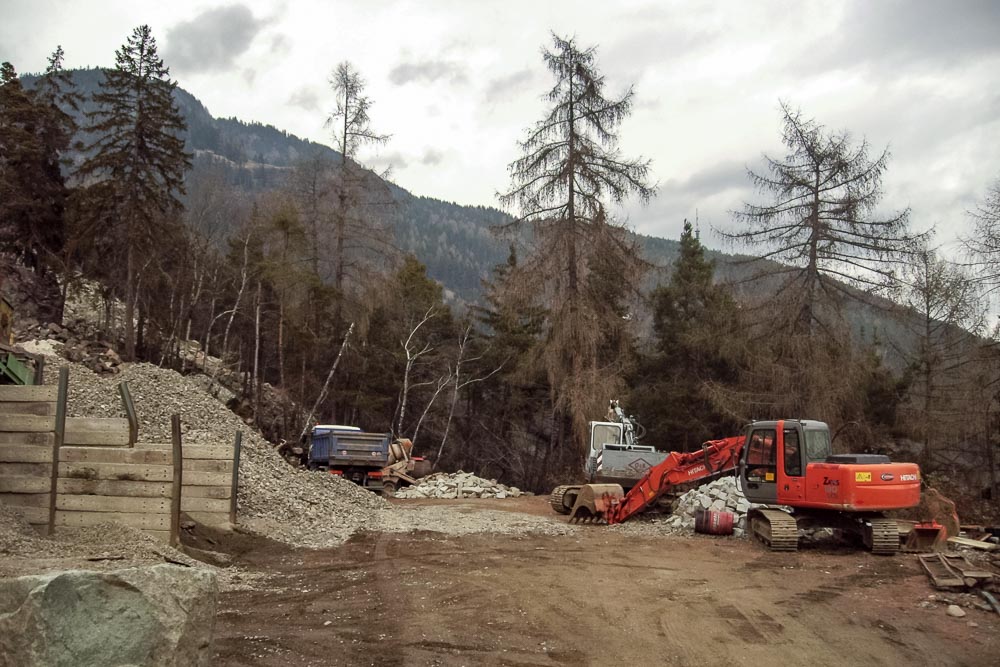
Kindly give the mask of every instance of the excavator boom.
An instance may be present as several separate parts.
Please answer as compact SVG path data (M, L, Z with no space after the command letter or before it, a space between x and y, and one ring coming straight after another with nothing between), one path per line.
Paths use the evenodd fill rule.
M650 469L626 495L618 485L587 485L582 488L571 514L571 520L600 517L610 524L620 523L645 510L676 485L700 480L736 469L745 439L744 435L705 442L699 451L686 453L672 452L661 462Z

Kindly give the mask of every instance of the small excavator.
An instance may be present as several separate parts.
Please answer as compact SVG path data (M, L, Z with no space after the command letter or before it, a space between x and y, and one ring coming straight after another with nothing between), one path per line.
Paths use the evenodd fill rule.
M747 515L749 533L775 551L797 551L799 528L830 527L859 536L874 554L894 554L899 548L899 532L895 520L885 516L883 512L917 506L920 501L920 471L915 463L892 463L887 456L868 454L832 454L828 424L811 420L752 421L744 435L705 442L699 452L672 452L651 470L626 494L618 484L594 484L556 487L549 502L558 513L569 514L571 522L618 524L655 505L658 499L679 485L736 472L738 488L753 506Z

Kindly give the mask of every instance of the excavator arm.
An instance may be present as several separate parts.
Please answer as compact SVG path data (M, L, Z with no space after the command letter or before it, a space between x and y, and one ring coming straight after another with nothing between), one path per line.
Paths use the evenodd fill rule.
M602 502L604 517L608 524L620 523L647 509L674 486L707 478L736 468L745 439L744 435L705 442L701 450L687 453L672 452L660 463L652 467L627 494L607 497Z

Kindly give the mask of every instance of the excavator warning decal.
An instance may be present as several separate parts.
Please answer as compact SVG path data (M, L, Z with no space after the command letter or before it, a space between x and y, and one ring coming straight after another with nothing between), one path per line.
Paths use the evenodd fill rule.
M766 472L765 475L765 481L769 482L773 482L775 478L775 473L771 472Z
M872 472L855 472L855 482L872 482Z

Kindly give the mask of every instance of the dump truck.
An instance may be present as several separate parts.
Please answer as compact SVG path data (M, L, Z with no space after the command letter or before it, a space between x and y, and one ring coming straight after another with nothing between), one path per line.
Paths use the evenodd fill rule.
M311 433L307 457L307 468L325 470L332 474L340 476L370 490L391 496L399 486L411 484L429 471L429 462L422 458L412 456L412 443L408 440L395 440L391 433L371 433L362 431L359 427L340 425L315 425Z

